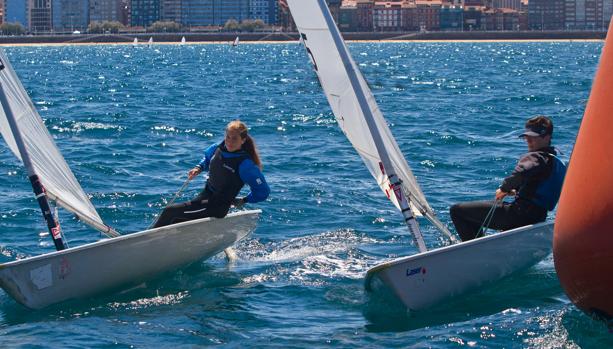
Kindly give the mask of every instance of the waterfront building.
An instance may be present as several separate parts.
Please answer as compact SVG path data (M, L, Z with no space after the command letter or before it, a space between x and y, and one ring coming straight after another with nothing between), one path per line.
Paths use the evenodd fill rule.
M440 30L440 15L443 4L443 0L418 0L416 1L412 0L410 1L405 1L402 6L402 12L401 16L402 20L402 29L406 31L415 31ZM450 4L445 1L445 5L447 6Z
M376 2L373 8L373 26L375 31L398 31L402 30L401 21L401 2L387 2Z
M263 21L267 24L273 25L277 23L277 8L278 0L250 0L250 4L249 17L252 19L259 19Z
M131 0L131 5L130 20L131 26L140 27L148 27L155 22L160 20L160 0Z
M52 3L52 17L53 29L60 32L64 31L68 31L72 32L76 30L83 32L87 29L88 24L89 10L89 5L87 1L79 0L54 0Z
M277 0L277 15L276 24L282 27L286 31L296 31L296 27L290 12L286 0ZM341 0L326 0L326 2L335 21L338 25L338 18L340 10L341 4L344 2ZM356 0L359 1L366 1L373 2L373 0ZM371 21L372 19L372 12L371 14Z
M182 9L182 24L186 26L223 26L228 20L232 19L240 22L249 18L249 0L183 0Z
M342 5L339 10L339 19L338 24L339 30L344 31L357 31L357 25L358 21L357 16L357 10L356 1L344 1Z
M29 9L28 13L29 19L29 30L35 33L40 32L50 32L52 27L51 6L51 0L27 0L29 4Z
M565 8L565 0L529 0L528 5L528 20L529 28L533 30L561 30L565 28L564 22Z
M593 30L599 29L604 30L608 29L608 24L613 13L613 0L565 0L565 16L564 21L565 25L565 29L586 30L586 29Z
M223 23L215 22L214 16L215 2L214 0L183 0L181 7L181 22L185 27L216 25L223 25Z
M482 23L482 15L485 8L482 6L465 6L463 13L463 30L467 31L478 30L484 29L484 23Z
M287 31L295 31L296 29L286 0L278 0L277 23L279 25Z
M326 2L333 18L336 24L337 23L338 23L339 14L341 5L342 4L342 0L326 0Z
M286 0L277 0L277 13L276 24L282 27L286 31L296 31L296 27L288 7ZM326 0L329 7L332 15L336 23L338 23L338 17L340 10L341 4L344 2L341 0ZM374 1L372 0L364 0L367 1Z
M427 31L436 30L440 30L440 13L442 6L442 0L415 0L416 12L416 21L419 25L419 31L429 30Z
M504 8L517 10L517 11L521 10L521 0L492 0L491 7L495 9L500 9Z
M93 22L116 21L120 22L121 18L123 1L121 0L89 0L89 23ZM136 0L132 0L133 3Z
M603 27L606 31L608 27L610 22L613 17L613 0L605 0L603 4L603 18L604 16Z
M522 5L522 10L521 10L518 12L519 16L519 29L520 31L524 31L529 30L528 13L528 11L523 9L524 8Z
M357 27L356 25L358 31L373 31L373 17L374 1L370 0L356 0L356 9Z
M446 4L441 7L440 14L440 31L461 31L463 28L463 8L460 6Z
M401 17L402 27L404 31L420 31L420 21L418 17L417 8L414 2L404 4L401 8Z
M482 22L485 30L494 31L505 31L520 30L520 12L509 8L491 8L483 11Z
M220 25L225 24L228 20L233 19L239 22L249 18L249 0L223 0L221 1L216 1L217 6L214 9L216 14L215 21Z
M29 24L28 19L29 19L28 12L28 6L29 2L26 0L4 0L4 22L17 23L21 24L25 28L29 28Z
M182 0L161 0L160 3L161 8L160 9L160 20L164 21L168 21L178 23L182 23Z
M131 23L131 0L120 0L119 9L119 22L123 24L124 26L129 27Z

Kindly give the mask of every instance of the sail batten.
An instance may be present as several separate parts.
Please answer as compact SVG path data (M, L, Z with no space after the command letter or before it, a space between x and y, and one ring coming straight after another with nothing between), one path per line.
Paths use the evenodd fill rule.
M13 69L4 52L0 49L0 59L5 67L0 73L0 81L5 91L10 108L19 126L20 133L34 169L44 187L49 198L58 202L61 206L74 213L89 225L105 233L112 231L108 236L116 236L117 233L105 225L87 195L83 190L60 152L24 88ZM0 132L11 150L19 160L23 161L7 119L6 112L0 107Z

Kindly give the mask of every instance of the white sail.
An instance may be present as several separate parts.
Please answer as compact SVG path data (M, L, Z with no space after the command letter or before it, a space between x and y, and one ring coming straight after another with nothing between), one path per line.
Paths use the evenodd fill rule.
M355 93L352 86L321 10L316 0L287 1L293 14L300 13L293 17L313 64L323 89L339 125L361 157L370 172L391 201L399 208L399 204L390 189L390 184L387 176L382 171L381 162L376 147ZM373 95L355 63L351 58L351 63L359 79L361 87L367 98L369 106L383 140L385 148L393 163L394 168L411 200L412 209L415 215L421 215L431 209L414 176L400 150L378 107ZM344 44L342 49L347 50Z
M427 201L408 164L397 144L366 82L342 40L340 46L335 43L332 32L338 33L338 29L332 22L329 26L323 12L326 3L321 4L316 0L290 0L288 3L295 22L326 96L339 125L358 153L384 193L397 208L401 209L397 196L392 191L388 176L383 171L383 163L367 122L365 112L360 103L342 59L340 49L348 58L353 72L357 76L360 91L366 98L367 104L386 152L389 157L395 173L401 181L404 193L410 200L411 210L415 216L426 216L433 224L453 241L456 240L445 226L436 216Z
M184 35L181 40L181 44L185 44L186 43L186 39Z
M81 220L99 230L113 236L118 234L105 225L85 192L83 190L68 166L35 108L27 93L12 68L4 52L0 49L0 58L5 68L0 71L0 81L5 91L11 109L18 124L27 151L30 156L35 171L44 187L49 198L55 201L63 207L77 215ZM7 119L4 109L0 108L0 132L11 150L21 162L22 159Z
M233 42L232 45L233 46L238 46L239 44L239 40L240 42L238 35Z

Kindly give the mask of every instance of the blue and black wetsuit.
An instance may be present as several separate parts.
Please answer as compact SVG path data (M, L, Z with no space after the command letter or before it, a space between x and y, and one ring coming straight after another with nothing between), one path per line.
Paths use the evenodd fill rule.
M168 206L163 211L153 227L158 227L206 217L213 217L222 218L226 216L233 201L239 193L246 182L252 191L242 199L244 203L253 203L265 200L270 193L270 189L259 167L253 162L248 153L241 149L235 152L228 152L223 141L208 147L203 158L198 165L202 171L210 171L204 190L191 201Z
M552 147L547 147L540 150L526 153L521 157L512 174L504 179L500 187L502 191L508 193L515 189L518 193L512 203L499 202L496 207L491 222L487 227L499 230L506 230L546 221L547 212L553 210L558 202L566 169L565 165L556 156L556 150ZM494 206L494 201L475 201L456 204L451 207L450 214L457 231L464 242L483 235L480 229L490 209Z

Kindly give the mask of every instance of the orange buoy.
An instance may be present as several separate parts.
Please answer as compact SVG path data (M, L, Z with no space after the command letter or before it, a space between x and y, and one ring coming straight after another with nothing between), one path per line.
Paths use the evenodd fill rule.
M560 281L567 295L576 306L591 315L601 316L610 321L613 316L613 144L610 140L613 136L613 20L610 26L585 112L571 157L560 199L555 223L553 248L555 267Z

